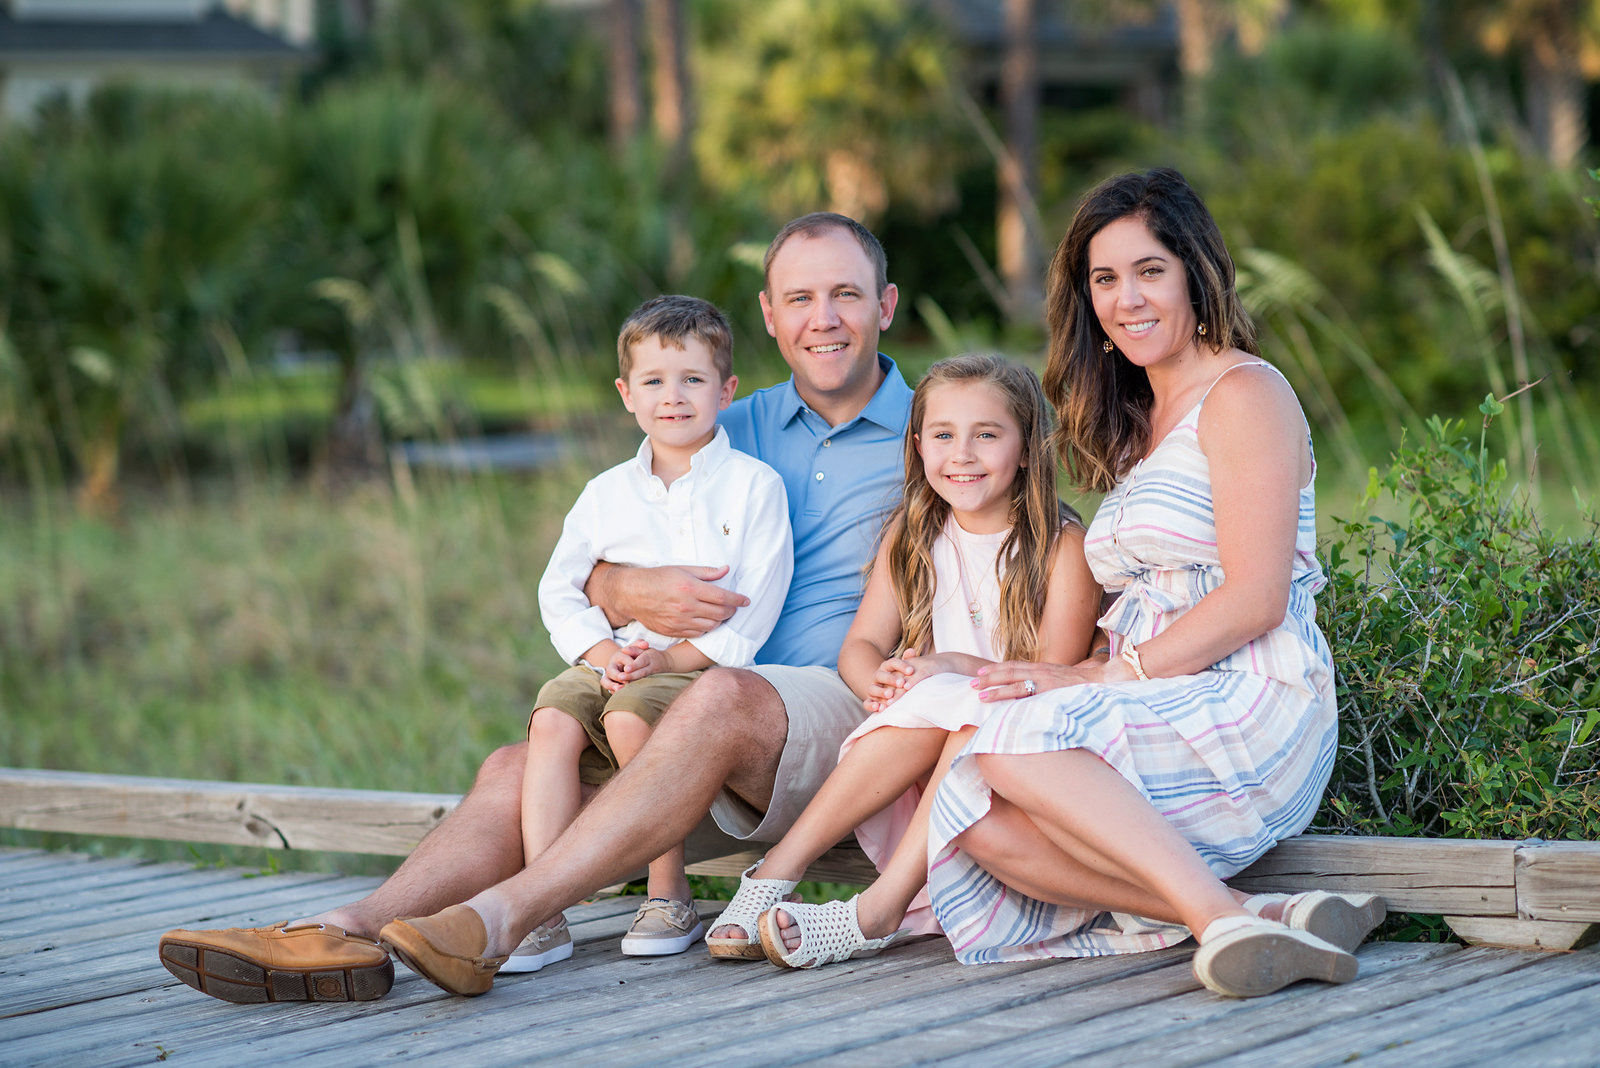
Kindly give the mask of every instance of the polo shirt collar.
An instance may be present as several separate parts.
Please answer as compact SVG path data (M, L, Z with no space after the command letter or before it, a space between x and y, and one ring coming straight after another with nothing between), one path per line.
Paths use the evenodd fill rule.
M894 361L880 352L877 357L883 379L872 397L860 413L834 429L841 430L860 420L867 420L895 433L903 433L909 420L910 398L912 391ZM781 425L787 425L798 416L801 411L810 409L799 393L792 377L781 385L778 400L778 414Z
M702 472L717 464L731 452L731 443L726 429L719 423L711 440L691 457L690 471L695 473ZM635 459L645 476L652 477L653 451L651 439L646 435L637 451Z

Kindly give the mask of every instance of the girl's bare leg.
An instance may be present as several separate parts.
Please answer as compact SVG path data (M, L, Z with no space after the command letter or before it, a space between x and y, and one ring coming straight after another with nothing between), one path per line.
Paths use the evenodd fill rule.
M759 873L762 878L801 880L807 867L865 819L890 805L909 787L927 776L938 760L948 732L932 728L883 727L868 733L853 745L782 840L767 853ZM741 937L740 929L730 925L714 930L715 937Z
M647 896L689 903L691 895L685 872L685 845L681 841L649 863L647 877ZM602 722L607 736L620 767L628 765L650 735L650 725L633 713L622 709L607 713Z
M858 920L863 934L869 938L885 937L899 928L912 901L927 882L928 820L935 792L954 758L976 731L976 726L947 734L936 764L926 783L911 823L875 882L858 896ZM776 917L788 949L798 948L800 937L780 908Z

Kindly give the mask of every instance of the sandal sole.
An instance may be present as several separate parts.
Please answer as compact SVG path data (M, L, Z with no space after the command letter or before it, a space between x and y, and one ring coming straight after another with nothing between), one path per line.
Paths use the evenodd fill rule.
M1307 931L1347 952L1353 952L1387 916L1386 902L1381 896L1372 894L1331 895L1317 900L1303 915L1297 909L1294 915L1294 927Z
M1217 993L1233 997L1256 997L1273 993L1295 982L1310 980L1345 984L1356 977L1359 966L1353 955L1329 946L1315 945L1295 935L1302 933L1283 928L1278 931L1254 931L1247 937L1228 939L1206 953L1204 945L1194 960L1194 974L1207 988Z
M784 955L790 952L783 942L781 929L778 925L773 909L769 909L760 914L757 920L757 926L762 953L771 964L781 968L794 969L798 966L784 959Z
M392 961L367 966L286 968L264 966L252 958L198 943L163 940L159 948L160 961L169 972L185 984L209 996L232 1003L251 1004L274 1002L336 1002L377 1000L392 989L394 970Z
M765 953L759 940L752 941L733 939L707 939L708 954L714 959L733 961L743 960L750 961L758 961L765 958Z

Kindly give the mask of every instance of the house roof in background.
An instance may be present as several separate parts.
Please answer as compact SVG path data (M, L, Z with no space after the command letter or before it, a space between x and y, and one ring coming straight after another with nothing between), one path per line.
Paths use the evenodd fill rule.
M1069 17L1061 5L1039 4L1035 23L1035 42L1042 49L1117 47L1138 50L1169 50L1177 48L1176 22L1169 11L1158 13L1146 22L1124 21L1097 22ZM959 38L970 46L999 49L1005 45L1005 0L930 0L932 6L942 14Z
M18 19L0 9L0 59L89 57L94 56L280 59L287 60L305 56L305 51L243 20L216 9L197 20L182 19L38 18Z

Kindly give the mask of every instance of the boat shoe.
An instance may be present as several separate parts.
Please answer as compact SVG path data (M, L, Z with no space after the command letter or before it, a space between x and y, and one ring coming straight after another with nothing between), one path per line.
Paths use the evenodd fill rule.
M463 996L476 996L487 992L507 956L485 957L487 932L479 914L469 906L459 903L431 916L397 919L386 925L379 933L379 942L412 970L448 992Z
M237 1004L288 1001L364 1001L380 998L391 989L395 969L387 952L375 941L328 924L283 922L267 927L168 931L159 941L158 951L162 965L181 981L207 995Z

